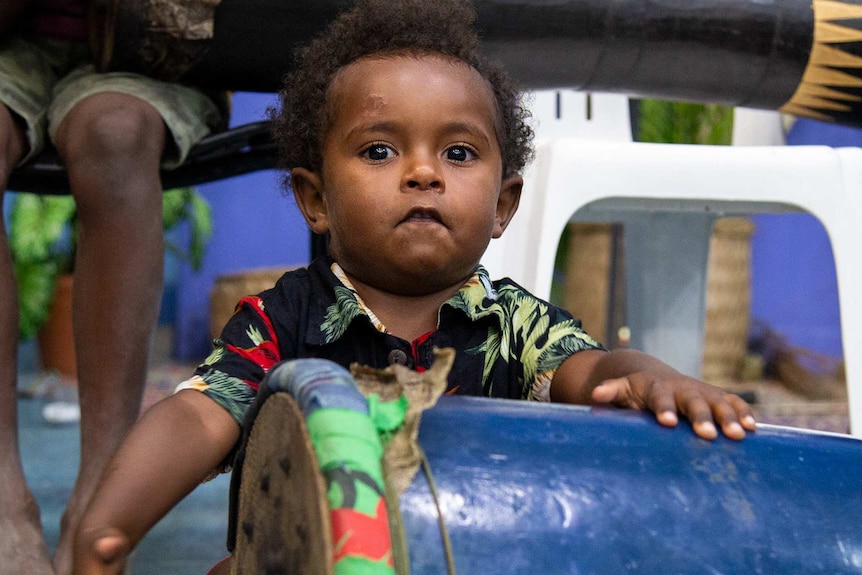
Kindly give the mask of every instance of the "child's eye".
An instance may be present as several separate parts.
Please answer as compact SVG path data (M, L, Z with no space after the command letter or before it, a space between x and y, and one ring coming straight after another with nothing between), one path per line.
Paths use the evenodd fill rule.
M451 161L458 162L465 162L476 158L476 156L474 152L465 146L452 146L446 150L446 158Z
M373 161L382 161L388 159L394 155L394 150L389 146L382 144L373 144L366 149L363 153L364 156Z

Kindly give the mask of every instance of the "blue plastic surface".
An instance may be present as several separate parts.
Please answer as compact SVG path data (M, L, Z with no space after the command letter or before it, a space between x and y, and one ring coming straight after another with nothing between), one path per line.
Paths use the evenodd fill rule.
M419 438L432 467L458 573L613 574L827 574L862 573L862 441L848 437L764 425L740 443L722 438L710 443L695 436L686 422L673 429L660 427L648 413L472 398L442 397L437 406L423 415ZM447 573L436 511L425 476L420 471L401 501L413 575Z

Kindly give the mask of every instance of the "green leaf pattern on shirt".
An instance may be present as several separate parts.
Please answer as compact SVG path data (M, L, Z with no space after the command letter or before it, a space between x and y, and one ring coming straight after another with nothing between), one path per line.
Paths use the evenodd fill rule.
M327 308L325 319L321 327L326 342L330 343L339 339L346 331L351 322L357 317L364 314L350 291L345 287L335 287L336 302Z
M219 370L211 369L201 377L207 382L207 388L212 387L218 390L217 395L211 395L208 388L202 390L205 395L209 395L227 410L238 422L242 422L249 407L254 401L256 393L246 382L239 378L231 376Z
M255 326L249 326L247 330L246 329L246 334L252 342L255 347L259 345L265 340L259 329Z
M218 362L224 357L225 353L225 349L224 344L221 339L218 339L213 342L214 343L214 347L208 357L204 360L203 365L212 365Z
M486 340L480 345L464 352L477 355L483 354L483 391L492 396L493 368L500 360L507 365L517 362L520 367L519 384L522 391L522 397L547 400L547 385L563 361L575 353L584 349L601 348L599 344L583 331L576 320L560 316L547 304L515 285L505 283L495 289L485 269L481 265L464 287L443 305L462 311L475 321L490 316L497 319L489 329ZM335 301L328 309L321 329L328 344L342 337L353 320L365 315L380 332L386 329L360 298L342 270L334 263L331 269L344 285L335 288ZM534 389L544 389L539 398L534 396Z
M341 337L355 318L359 316L367 316L377 331L386 332L386 328L360 297L342 269L336 262L329 267L333 273L343 285L335 287L335 302L328 307L324 321L321 327L326 343L332 343Z
M487 316L495 316L498 320L489 329L488 337L484 343L465 352L484 355L483 383L492 381L492 371L497 361L520 363L520 384L523 398L533 398L534 383L541 378L549 381L561 363L573 354L584 349L600 348L598 343L581 330L576 320L566 319L552 323L549 305L514 285L504 284L494 291L484 268L480 267L473 279L446 304L456 309L460 309L475 320ZM485 389L486 393L491 394L492 390Z

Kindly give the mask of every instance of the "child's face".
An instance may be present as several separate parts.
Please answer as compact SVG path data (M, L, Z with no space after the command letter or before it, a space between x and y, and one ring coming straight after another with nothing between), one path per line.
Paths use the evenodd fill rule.
M500 235L516 209L521 187L521 177L502 179L501 154L497 139L495 101L489 85L474 69L458 61L434 55L407 55L382 58L363 58L340 70L328 92L331 125L323 143L323 166L320 174L294 169L294 191L311 227L318 233L330 232L330 253L351 277L388 292L415 295L430 293L463 283L473 273L491 238Z

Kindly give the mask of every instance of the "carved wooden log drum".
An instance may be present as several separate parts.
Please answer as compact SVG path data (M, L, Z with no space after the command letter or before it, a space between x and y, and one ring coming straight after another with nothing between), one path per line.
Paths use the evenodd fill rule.
M862 124L862 0L565 0L474 0L481 37L490 56L501 61L526 88L565 88L626 93L634 96L716 103L771 109L851 125ZM352 2L348 0L317 0L310 2L271 0L96 0L93 21L93 43L103 69L130 69L173 80L188 80L221 89L270 92L279 90L283 76L290 68L296 44L306 42Z

